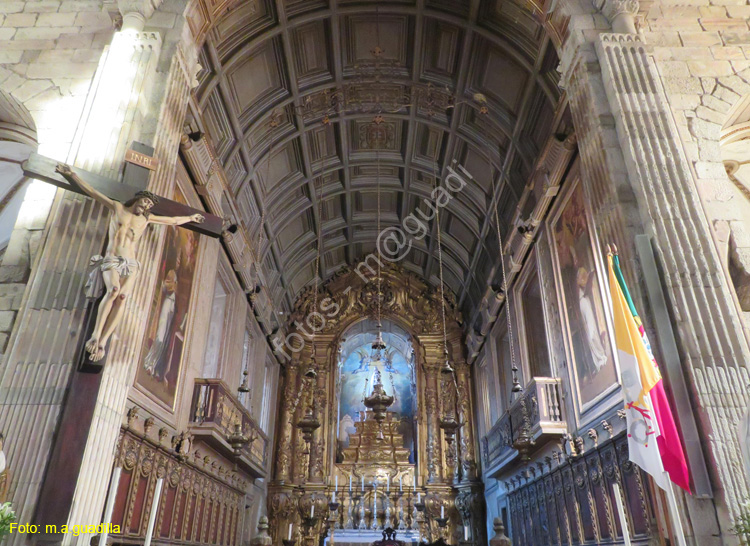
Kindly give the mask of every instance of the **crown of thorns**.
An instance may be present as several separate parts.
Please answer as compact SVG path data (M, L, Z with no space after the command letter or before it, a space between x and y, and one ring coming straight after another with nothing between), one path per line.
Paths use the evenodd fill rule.
M137 192L134 196L134 199L146 198L152 201L155 206L159 203L160 199L158 196L151 192L146 190L142 190Z

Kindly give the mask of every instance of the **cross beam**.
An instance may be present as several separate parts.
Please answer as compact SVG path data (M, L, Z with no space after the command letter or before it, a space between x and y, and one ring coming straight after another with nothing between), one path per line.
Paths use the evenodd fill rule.
M159 203L150 210L152 214L162 216L189 216L199 213L206 218L202 224L191 222L180 226L187 229L216 238L221 237L223 220L219 217L160 196ZM32 152L29 159L22 164L24 175L76 193L84 194L79 188L71 184L55 171L58 161ZM75 167L70 168L93 187L111 199L124 203L133 197L135 193L143 188L134 187Z

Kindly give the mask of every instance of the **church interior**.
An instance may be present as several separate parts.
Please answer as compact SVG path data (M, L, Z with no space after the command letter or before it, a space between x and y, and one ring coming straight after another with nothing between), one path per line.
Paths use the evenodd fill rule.
M750 544L750 8L748 0L1 0L0 5L0 543L4 546L370 546L544 546L548 545L737 546Z

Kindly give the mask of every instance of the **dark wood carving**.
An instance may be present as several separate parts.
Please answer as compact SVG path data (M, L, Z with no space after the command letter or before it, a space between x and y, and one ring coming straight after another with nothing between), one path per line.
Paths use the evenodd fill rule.
M628 460L627 439L624 435L580 456L566 461L547 473L532 475L528 473L521 480L514 478L515 488L510 491L507 502L510 526L507 532L515 546L537 546L541 544L556 544L567 546L582 544L617 543L623 538L622 526L615 512L616 507L612 483L620 483L623 494L633 544L648 544L651 537L653 514L652 501L643 472Z

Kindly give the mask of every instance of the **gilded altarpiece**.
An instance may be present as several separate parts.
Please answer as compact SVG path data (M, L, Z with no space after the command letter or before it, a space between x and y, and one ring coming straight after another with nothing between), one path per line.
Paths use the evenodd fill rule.
M357 269L341 269L319 289L316 319L309 321L316 299L311 287L301 294L288 323L293 326L287 339L302 350L292 351L285 367L272 481L269 485L269 512L272 536L276 545L291 536L299 544L314 543L332 529L375 532L390 525L403 531L416 530L431 541L441 536L454 543L468 535L471 543L486 543L481 483L478 478L470 368L465 361L462 340L462 318L451 293L445 296L447 346L455 375L440 373L445 362L440 292L413 274L392 264L381 271L379 291L375 269L362 265ZM352 328L364 321L376 322L379 293L382 321L392 324L411 342L414 377L410 410L403 407L404 399L386 417L381 426L363 412L347 424L347 444L343 449L339 442L341 376L339 372L340 350ZM320 423L307 442L297 424L311 408ZM403 399L407 390L384 369L383 384L387 391L397 390ZM459 423L454 440L440 425L449 416ZM337 510L332 515L328 507L337 479ZM404 437L410 433L402 418L406 413L415 425L412 440ZM442 511L449 523L443 529L436 524ZM312 340L309 324L319 326ZM314 378L308 377L311 365L318 372ZM366 366L365 353L355 362ZM424 504L424 512L417 513L414 505ZM344 407L352 406L351 400L345 400ZM312 524L309 515L318 514Z

